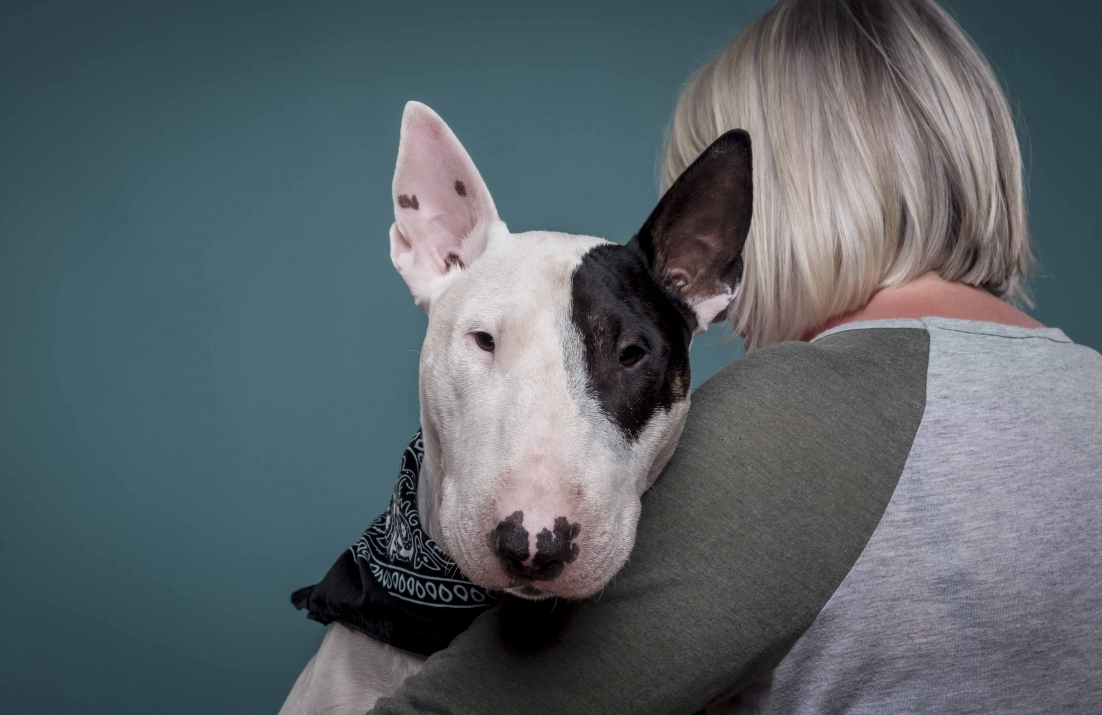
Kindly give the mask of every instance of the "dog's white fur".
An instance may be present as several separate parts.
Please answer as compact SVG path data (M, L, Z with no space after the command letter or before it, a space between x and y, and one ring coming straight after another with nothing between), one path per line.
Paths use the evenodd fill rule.
M424 663L423 657L394 648L349 629L338 623L332 623L318 651L311 659L297 680L279 713L288 714L341 715L355 713L362 715L372 708L378 698L393 693L405 678L418 672Z
M526 597L584 597L600 591L625 562L633 547L642 493L652 484L674 450L689 404L688 396L654 415L637 439L629 441L610 421L586 386L584 343L570 319L571 276L585 253L605 240L548 232L510 234L473 162L444 122L428 107L411 101L406 107L393 189L396 220L390 231L392 260L418 304L429 312L429 326L421 355L420 394L425 453L418 489L420 517L428 533L475 583ZM285 702L282 713L363 713L421 667L424 660L334 623ZM580 556L557 578L519 592L487 546L487 535L505 516L523 510L534 554L536 532L561 515L580 525ZM730 303L730 293L698 302L701 330ZM489 332L497 344L492 354L477 347L474 334Z

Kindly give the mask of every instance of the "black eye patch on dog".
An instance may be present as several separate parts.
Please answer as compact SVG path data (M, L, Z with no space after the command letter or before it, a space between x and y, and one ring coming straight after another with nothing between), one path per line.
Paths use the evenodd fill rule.
M572 277L571 318L584 342L587 387L605 413L629 441L637 439L656 412L686 398L690 385L689 347L696 324L695 314L688 305L660 287L653 279L643 254L635 247L606 244L595 247L585 254ZM626 343L640 345L645 355L628 367L621 364L620 357Z

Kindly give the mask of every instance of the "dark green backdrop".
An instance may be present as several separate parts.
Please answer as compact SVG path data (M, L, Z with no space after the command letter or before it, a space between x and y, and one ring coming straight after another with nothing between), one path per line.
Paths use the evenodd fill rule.
M417 352L426 322L388 261L389 191L402 105L409 98L428 102L447 119L475 158L512 230L555 229L626 240L656 200L656 157L679 87L691 71L769 4L765 2L611 3L418 2L366 3L13 3L0 2L0 621L0 710L6 713L274 713L324 632L289 606L290 590L314 581L384 506L401 449L417 425ZM1029 166L1030 208L1041 265L1034 316L1088 345L1102 349L1102 255L1097 234L1102 3L952 1L951 8L993 60L1010 89ZM696 384L738 352L714 329L694 351Z

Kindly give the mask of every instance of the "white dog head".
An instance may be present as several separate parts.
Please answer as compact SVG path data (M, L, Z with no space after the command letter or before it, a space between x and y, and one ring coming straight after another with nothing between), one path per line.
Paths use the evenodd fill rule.
M390 232L392 261L430 318L420 362L421 417L426 454L419 491L419 509L429 532L475 583L527 597L584 597L602 589L631 554L641 498L673 452L688 408L690 380L688 353L692 337L725 314L742 274L741 252L750 224L752 197L750 142L745 132L733 131L718 139L669 190L636 236L625 246L592 237L549 232L509 233L475 165L447 125L429 107L411 102L405 107L393 192L396 221Z

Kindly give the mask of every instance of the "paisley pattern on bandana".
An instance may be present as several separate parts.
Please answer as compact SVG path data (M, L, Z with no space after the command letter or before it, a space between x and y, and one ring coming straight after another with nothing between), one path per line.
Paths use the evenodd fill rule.
M297 608L306 610L309 618L325 625L337 622L384 643L426 656L446 647L453 638L468 627L473 619L499 602L501 594L475 585L461 573L458 567L424 530L418 514L416 490L424 457L423 434L419 431L403 453L398 478L388 509L372 522L361 538L350 548L344 549L321 581L293 592L291 602Z
M424 454L423 434L419 430L403 454L398 479L392 494L389 508L373 522L351 549L356 560L366 563L377 582L392 596L423 605L447 608L483 608L494 603L497 597L490 591L475 585L460 572L458 567L422 528L418 514L416 489Z

